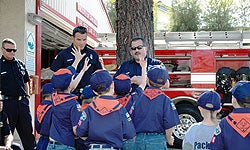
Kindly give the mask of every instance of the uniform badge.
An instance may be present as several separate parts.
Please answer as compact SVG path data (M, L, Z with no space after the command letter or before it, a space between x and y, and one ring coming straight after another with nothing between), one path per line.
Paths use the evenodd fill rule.
M132 120L128 112L127 111L126 116L127 120L130 122Z
M93 59L93 55L91 53L90 55L90 59Z
M3 127L3 122L0 122L0 128Z
M172 102L171 103L172 110L176 110L175 104Z
M80 120L84 120L82 121L86 120L87 116L86 112L84 111L83 111L80 117Z
M214 133L215 136L219 135L221 133L221 129L219 125L216 127L216 129Z
M80 104L76 104L77 109L79 112L82 111L81 105Z
M87 116L87 115L85 111L83 111L78 122L78 126L80 126L83 121L86 120Z

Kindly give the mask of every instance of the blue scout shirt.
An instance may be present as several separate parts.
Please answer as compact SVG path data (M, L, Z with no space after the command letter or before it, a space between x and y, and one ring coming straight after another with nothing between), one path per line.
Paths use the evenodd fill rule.
M2 124L3 123L1 127L0 126L1 138L0 145L3 146L5 146L4 141L5 138L3 138L7 135L11 134L11 132L7 116L7 114L2 111L1 113L0 111L1 119Z
M230 113L227 117L222 119L218 127L217 127L213 137L210 145L212 150L224 150L222 149L231 150L244 150L249 149L250 143L250 108L235 108L232 113Z
M92 73L99 69L102 69L102 66L99 60L99 57L96 51L89 49L91 48L85 47L82 51L81 49L81 54L86 53L86 54L83 59L79 62L77 67L76 72L79 73L82 69L84 65L85 58L88 57L89 59L89 64L91 64L90 68L85 72L79 84L77 89L78 89L82 88L89 84L89 80ZM71 54L73 46L73 43L71 46L66 49L62 50L56 57L51 65L51 70L55 72L61 68L67 68L67 67L72 65L75 59L75 57Z
M148 87L143 93L143 95L136 101L133 113L132 114L132 119L135 126L136 132L137 133L165 133L165 130L175 126L180 123L179 117L174 104L173 103L160 89L152 87Z
M52 108L53 110L52 118L52 122L50 130L50 137L56 141L65 145L69 146L74 147L74 138L73 127L77 125L79 119L82 113L80 104L76 101L76 96L71 94L65 93L53 93L52 96L53 104Z
M115 148L122 148L123 142L123 138L129 139L135 137L135 130L132 122L130 116L126 110L116 99L111 96L101 96L93 102L86 108L81 117L79 121L78 126L76 130L78 136L83 137L87 135L86 144L106 144Z
M118 69L114 76L115 77L121 74L125 74L129 76L131 79L134 76L140 76L142 75L141 68L140 64L135 61L135 59L130 59L132 60L126 61L123 63L121 65ZM147 58L147 70L149 70L152 66L156 65L160 65L165 68L165 67L161 61L159 60L147 57L146 60ZM132 84L132 92L134 92L136 87L138 87L138 85L134 84Z
M42 150L47 148L49 141L49 135L51 123L52 111L52 101L48 100L43 100L39 106L37 108L37 112L35 120L35 126L37 131L40 135L39 141L38 142L36 146L36 149L38 150Z
M132 114L133 108L134 110L134 105L139 96L143 93L143 89L141 87L137 87L135 92L134 92L130 95L123 96L119 95L116 96L116 98L126 109L129 113L130 114Z
M52 108L52 101L46 100L42 100L41 104L38 106L37 110L37 114L35 120L35 126L38 133L44 136L48 136L49 137L50 126L51 124L52 111L51 106Z
M24 64L19 60L14 58L13 60L6 60L2 55L0 62L0 85L0 90L2 95L9 96L13 96L11 97L18 96L25 96L26 94L26 92L24 88L24 83L27 83L29 80L29 75L26 69Z

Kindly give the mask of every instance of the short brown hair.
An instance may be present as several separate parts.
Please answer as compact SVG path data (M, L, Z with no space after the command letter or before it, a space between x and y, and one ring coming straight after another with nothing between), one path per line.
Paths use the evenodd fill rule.
M12 44L16 46L16 42L12 39L8 38L5 38L2 42L2 46L3 48L5 43Z

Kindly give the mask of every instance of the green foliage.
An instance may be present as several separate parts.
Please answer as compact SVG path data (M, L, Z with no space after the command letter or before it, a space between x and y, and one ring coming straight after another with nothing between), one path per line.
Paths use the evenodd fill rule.
M171 20L170 25L171 31L196 31L199 29L200 23L200 16L201 10L199 0L173 0L172 3Z
M115 31L117 31L116 21L117 17L116 14L115 1L117 0L110 0L105 3L107 11L108 11L108 14L110 18L112 25Z
M153 10L154 24L154 30L155 32L157 27L156 24L158 19L157 15L158 17L157 13L158 15L157 7L157 3L155 0L153 3Z
M202 15L204 27L202 28L205 30L217 31L234 30L233 26L235 18L234 20L233 14L234 12L233 0L209 0L206 6L206 9L203 16Z
M234 18L236 18L235 21L236 24L234 25L238 26L238 30L245 30L250 29L250 1L248 0L239 0L234 4L237 6L236 11L233 11L237 13L234 15L238 16Z

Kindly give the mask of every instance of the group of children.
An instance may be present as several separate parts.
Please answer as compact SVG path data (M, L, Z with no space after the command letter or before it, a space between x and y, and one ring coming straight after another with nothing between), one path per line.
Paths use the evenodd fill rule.
M106 150L114 149L135 150L144 150L167 149L167 143L173 146L174 140L172 134L174 126L178 125L180 121L175 106L169 97L165 95L161 88L168 80L168 74L165 68L156 66L151 68L147 71L147 62L142 58L139 63L141 64L143 81L135 91L131 94L131 80L127 75L121 74L113 78L107 70L98 70L92 74L90 81L90 85L85 87L83 91L83 98L88 101L81 105L76 101L77 97L70 93L75 89L84 73L90 66L86 58L82 71L77 75L75 69L78 63L84 55L74 51L75 60L72 65L66 68L60 69L54 73L50 83L46 84L42 87L42 96L43 100L37 109L36 124L36 129L41 136L37 145L37 149L86 149L97 150L101 149ZM222 120L219 127L216 115L221 109L220 101L220 97L217 92L210 91L203 93L199 98L197 102L200 112L204 119L201 123L194 124L188 131L183 142L183 149L232 149L237 147L246 148L250 135L248 134L250 129L249 104L250 103L249 96L250 82L238 82L232 91L235 111L226 118ZM232 144L232 134L239 142L236 147L226 146ZM144 90L147 83L148 87ZM226 133L231 135L223 135Z
M211 91L203 93L199 98L197 102L201 114L204 118L202 122L196 123L190 127L185 135L182 146L183 150L200 150L198 149L207 150L209 149L214 150L233 150L240 149L244 150L249 149L250 137L250 81L240 81L231 89L232 95L232 103L234 108L233 112L224 118L219 122L216 116L221 108L221 100L219 94L215 92Z
M75 68L82 57L80 53L74 50L75 60L72 66L56 71L53 75L50 83L43 85L42 90L42 96L43 100L37 109L36 126L38 132L41 136L37 145L37 149L118 149L167 149L166 141L173 146L173 140L172 133L173 127L180 123L177 112L172 101L159 89L168 81L168 75L165 68L154 67L147 71L147 62L143 59L139 60L142 68L142 77L143 81L139 87L131 94L131 80L127 75L121 74L114 78L107 70L98 70L90 77L90 86L85 87L83 91L83 99L90 101L82 106L75 100L78 98L71 93L77 85L79 80L88 68L88 60L87 58L82 71L76 75ZM149 87L144 91L147 82ZM152 144L149 146L150 140ZM145 142L144 138L148 139Z

